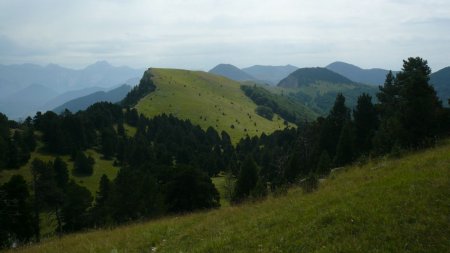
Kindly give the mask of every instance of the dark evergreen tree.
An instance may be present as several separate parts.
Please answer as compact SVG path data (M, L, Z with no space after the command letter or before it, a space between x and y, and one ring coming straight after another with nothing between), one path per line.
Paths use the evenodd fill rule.
M442 107L441 103L438 98L434 89L429 83L431 71L427 64L427 61L419 57L404 59L402 71L397 74L396 80L397 84L400 88L400 96L401 98L399 108L397 108L400 112L400 119L403 133L400 137L401 144L406 147L418 147L427 145L438 135L438 115Z
M76 156L74 162L74 173L78 175L89 176L87 175L92 175L93 171L93 166L95 162L95 161L92 157L88 157L81 151L79 151Z
M33 202L33 224L36 241L40 242L40 213L44 211L52 211L56 210L60 207L62 199L62 193L58 188L55 181L55 176L53 167L53 163L47 163L39 159L35 158L32 163L31 169L32 173L32 179L34 195Z
M126 133L125 134L125 129L123 123L124 122L119 122L117 126L117 134L120 136L125 137Z
M139 168L135 168L125 167L120 170L114 182L110 197L110 206L109 204L112 219L116 222L123 222L135 219L156 217L164 212L164 200L157 180L154 175L152 175L153 168L149 166L142 166Z
M378 127L378 118L377 113L375 107L372 103L370 94L363 93L358 99L356 107L353 112L355 136L355 155L363 154L367 154L371 151L372 147L372 140L376 130Z
M28 241L34 233L33 226L33 219L29 193L27 184L21 175L13 175L9 181L0 187L0 248L11 246L13 242L23 243Z
M67 186L66 194L62 208L61 212L64 219L64 224L62 227L64 231L76 231L88 226L87 221L88 223L89 219L87 210L91 206L93 199L89 190L84 187L77 185L74 181L70 181Z
M197 169L186 166L180 165L173 169L173 170L168 181L164 186L165 196L165 201L169 212L190 212L195 210L204 209L215 208L220 206L220 198L219 194L211 180L210 177Z
M320 156L319 160L317 165L316 174L321 175L328 175L332 166L332 161L326 150L324 150Z
M379 117L379 129L376 131L372 140L373 149L372 151L377 154L382 154L390 152L393 146L397 145L398 141L398 137L401 133L401 127L399 119L399 110L398 112L400 97L400 89L396 82L395 76L390 70L386 77L384 85L379 87L380 92L376 94L379 102L376 106Z
M339 139L337 147L336 154L333 160L333 164L337 167L346 165L353 161L354 155L354 149L353 145L354 141L353 135L353 131L352 127L351 122L347 122L342 129Z
M345 98L340 92L336 98L334 105L324 122L322 128L319 141L319 155L325 149L331 157L334 157L336 153L337 144L339 140L339 137L343 127L346 122L350 121L350 112L349 108L345 104Z
M248 156L241 166L240 172L236 182L234 193L233 201L236 202L242 201L244 199L249 197L252 191L255 187L259 179L257 166L255 162L251 156Z
M60 157L56 157L53 163L53 167L55 176L56 185L61 189L65 189L69 180L69 175L67 165Z
M111 192L111 186L112 188L111 182L105 174L103 174L100 180L99 185L99 189L96 194L95 203L95 204L92 210L92 216L93 224L97 226L107 224L110 220L110 212L108 204L109 199Z
M250 194L254 199L261 199L266 197L268 193L267 186L267 184L263 178L259 176L255 186L252 190Z
M110 159L115 153L117 145L117 135L116 133L112 127L107 127L109 128L104 128L101 134L101 149L102 153L106 159Z

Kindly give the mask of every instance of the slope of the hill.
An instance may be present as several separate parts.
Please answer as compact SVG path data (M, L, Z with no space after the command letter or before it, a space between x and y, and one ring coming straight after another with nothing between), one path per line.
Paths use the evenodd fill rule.
M93 170L93 174L90 176L80 176L72 174L73 166L73 161L71 160L69 155L60 156L68 165L68 167L70 178L80 185L89 189L92 195L95 196L96 191L98 190L99 184L100 179L103 174L107 175L109 179L114 179L116 176L119 169L113 166L113 160L107 160L101 159L102 155L95 150L91 149L84 152L88 155L94 158L95 162ZM39 151L40 147L42 147L42 142L38 146L38 151L32 152L29 161L24 165L17 169L6 169L0 171L0 184L7 182L13 175L19 175L23 176L25 180L31 183L32 179L32 175L31 171L32 161L36 158L40 159L44 161L52 161L58 156L55 154L51 154L44 152Z
M229 79L204 72L198 71L193 71L169 69L156 69L152 68L147 71L151 71L153 82L157 88L143 99L141 99L136 106L137 110L145 115L150 117L162 114L162 113L171 114L181 119L189 119L193 124L197 124L206 129L211 126L216 129L219 133L224 130L230 135L234 143L246 135L253 136L271 132L285 127L282 119L276 115L272 121L264 118L256 114L255 110L257 106L248 98L240 88L240 84Z
M233 65L229 64L220 64L209 70L209 74L210 73L226 77L232 80L239 81L247 81L251 80L255 81L257 79L249 74Z
M303 68L297 70L281 81L280 82L277 87L279 92L286 94L292 99L296 100L317 113L325 115L330 110L334 103L336 97L338 93L342 93L346 98L346 104L351 108L355 106L358 98L362 93L366 93L370 95L374 98L378 88L374 86L356 83L343 76L325 68Z
M334 62L326 66L326 68L341 75L346 77L355 82L378 86L383 84L386 78L386 76L389 70L382 69L378 68L368 69L363 69L357 66L343 62ZM396 71L393 72L396 73Z
M450 237L450 165L450 144L407 156L401 159L372 161L362 167L354 166L333 172L328 179L321 183L318 191L311 194L305 194L298 188L292 189L286 196L269 199L260 203L224 208L216 211L197 213L120 227L112 230L102 230L65 236L61 239L53 239L37 245L28 246L14 252L259 252L448 252Z
M450 67L446 67L430 75L430 82L434 87L439 97L443 102L444 105L448 105L447 104L448 99L450 99Z
M255 65L250 67L244 68L241 70L243 71L254 77L271 85L275 85L284 78L286 77L293 72L299 68L291 65L279 66L271 66Z
M80 110L83 110L87 108L91 105L102 101L107 102L116 103L122 100L131 89L131 86L125 84L113 89L106 92L104 91L98 91L91 94L74 99L67 102L53 109L53 111L59 113L67 109L72 112L76 112Z
M354 82L345 77L325 68L315 67L317 68L302 68L297 70L293 72L288 76L279 82L277 86L287 88L296 88L308 85L313 84L320 81L323 82L338 84L346 84Z

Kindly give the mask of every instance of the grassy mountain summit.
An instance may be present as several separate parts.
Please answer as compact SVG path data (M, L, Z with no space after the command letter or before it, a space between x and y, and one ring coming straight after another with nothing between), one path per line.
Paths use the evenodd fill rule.
M370 162L363 166L352 166L333 172L330 177L321 183L318 191L311 194L304 194L300 188L293 188L286 196L269 199L263 202L223 208L219 210L208 212L202 212L120 227L112 230L108 229L69 235L59 239L53 239L40 244L21 248L19 252L218 252L447 252L450 235L449 218L450 204L450 162L449 158L450 144L407 156L401 159L382 159Z
M291 88L296 88L300 87L305 86L319 82L323 82L339 84L339 83L344 84L342 83L350 84L355 83L347 78L325 68L315 67L317 68L302 68L295 71L285 78L278 83L278 87Z
M226 77L232 80L239 81L245 81L256 80L256 78L242 70L233 65L229 64L219 64L209 71L209 73L210 73Z
M172 114L181 119L189 119L192 123L197 124L205 129L211 126L219 132L225 130L232 138L235 143L242 137L246 135L252 136L271 132L285 127L283 121L280 117L275 116L272 121L258 115L255 111L257 105L248 98L240 88L240 84L229 79L204 72L172 69L152 69L147 70L151 72L152 80L157 89L139 101L136 107L139 112L149 117L159 115L163 113L168 114Z

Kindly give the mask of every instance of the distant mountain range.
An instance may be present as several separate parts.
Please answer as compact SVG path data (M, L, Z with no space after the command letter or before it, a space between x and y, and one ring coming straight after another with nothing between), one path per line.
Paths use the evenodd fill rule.
M84 110L94 103L105 101L103 102L107 102L116 103L121 101L131 89L131 86L123 84L119 87L106 92L104 91L98 91L94 93L74 99L67 102L53 109L54 112L59 113L63 112L66 109L74 113L80 110Z
M100 91L104 91L105 89L104 88L96 87L88 87L90 88L85 88L78 90L69 91L61 94L55 97L48 101L40 108L39 109L43 111L51 110L67 102L68 101L81 97Z
M119 67L115 67L104 61L100 61L81 70L69 69L53 64L43 67L31 64L13 65L0 65L0 112L5 113L9 118L18 119L34 115L36 111L45 111L50 110L71 100L80 97L99 91L104 91L123 84L136 85L139 81L139 77L143 75L144 69L133 69L125 66Z
M241 70L252 76L256 79L267 83L271 85L276 85L281 80L286 77L293 72L298 69L298 67L290 65L280 66L271 66L255 65L250 67L244 68Z
M446 67L430 75L430 82L434 87L437 92L438 97L439 96L443 103L443 105L448 106L448 101L450 98L450 67Z
M363 92L371 95L374 98L378 88L374 86L358 83L347 78L326 68L315 67L317 68L301 68L295 71L279 82L278 87L285 88L284 93L291 99L302 103L318 113L324 115L329 112L333 105L336 97L338 93L342 93L346 98L346 103L351 109L356 105L357 99Z
M290 65L281 66L257 65L252 66L245 68L240 69L234 65L228 64L219 64L209 71L210 73L226 77L232 80L240 82L245 81L251 81L259 83L263 83L275 86L279 81L287 76L298 68L294 66Z
M39 84L51 89L58 93L63 93L72 90L79 90L84 88L93 87L110 88L120 83L124 83L131 78L141 77L145 69L135 69L124 66L116 67L111 65L105 61L100 61L79 70L66 68L54 64L50 64L44 67L32 64L12 65L0 65L0 98L8 96L32 84Z
M388 70L378 68L368 69L363 69L357 66L348 63L336 61L326 66L326 68L334 72L346 77L351 80L355 82L378 86L383 84L385 80L387 73L390 71ZM394 74L399 71L393 71Z
M0 112L4 113L10 118L15 119L27 115L34 115L38 109L50 99L58 95L58 93L51 89L45 86L38 84L32 84L19 91L15 92L7 97L0 100Z
M240 69L233 65L229 64L219 64L209 71L209 73L210 73L226 77L232 80L237 81L256 81L257 79L249 74Z

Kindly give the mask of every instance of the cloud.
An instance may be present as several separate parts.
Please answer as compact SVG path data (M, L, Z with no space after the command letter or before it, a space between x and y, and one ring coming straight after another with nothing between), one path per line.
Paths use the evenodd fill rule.
M364 67L376 66L396 69L400 68L402 57L423 53L422 57L429 59L430 65L437 61L436 68L450 65L443 60L449 57L450 45L446 44L449 38L448 30L450 11L450 2L441 0L437 1L390 1L386 0L360 1L353 0L327 1L270 0L266 1L244 0L238 1L212 0L134 0L130 1L108 0L91 1L85 0L69 1L44 0L40 1L0 1L0 35L0 48L10 48L8 57L0 57L3 63L26 61L46 63L53 62L70 66L82 66L97 60L107 60L117 64L125 64L137 67L161 65L175 67L207 69L218 63L227 61L240 66L255 64L294 64L300 66L322 66L336 60L345 60ZM427 45L419 43L427 39Z

